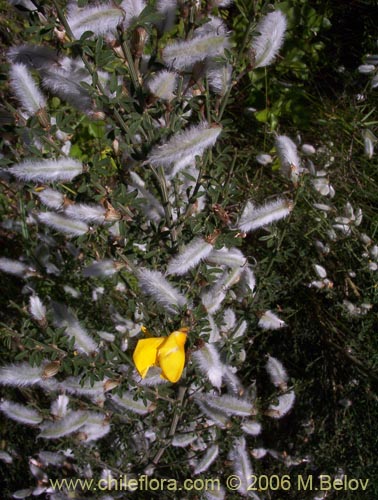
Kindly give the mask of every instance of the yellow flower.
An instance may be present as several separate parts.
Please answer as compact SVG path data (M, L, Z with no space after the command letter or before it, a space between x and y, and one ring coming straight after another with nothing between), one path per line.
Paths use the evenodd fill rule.
M180 379L185 363L185 350L184 348L187 336L188 328L182 328L173 332L167 337L153 337L139 340L133 354L133 360L138 371L142 378L146 377L148 371L151 366L157 366L161 368L162 372L161 377L171 382L175 383Z

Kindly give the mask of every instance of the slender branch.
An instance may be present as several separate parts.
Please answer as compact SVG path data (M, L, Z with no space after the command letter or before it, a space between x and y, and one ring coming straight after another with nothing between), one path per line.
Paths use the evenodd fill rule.
M90 62L85 54L81 51L81 57L86 68L92 77L93 81L96 81L96 86L101 95L106 95L105 90L98 77L97 71ZM60 21L63 25L67 35L68 35L71 40L76 40L62 10L58 4L57 0L53 0L53 3L57 12L58 17ZM120 126L125 133L125 139L130 141L127 126L125 122L117 109L113 106L110 106Z
M333 325L330 321L326 321L323 319L324 315L329 316L328 314L320 310L319 306L315 302L315 307L321 328L322 340L328 345L335 349L351 363L357 368L359 372L372 380L376 385L378 382L378 373L367 366L366 363L357 358L350 353L346 348L341 346L334 342L330 337L329 333L330 331L336 335L341 341L342 335L338 328Z
M241 78L238 78L235 82L231 84L229 88L226 92L223 98L218 116L218 120L220 121L221 120L226 107L232 90L234 86L239 80ZM238 52L237 59L239 59L244 51L247 43L250 32L252 25L256 22L252 19L248 24L247 28L244 35L242 43Z
M175 248L177 245L177 234L176 227L174 226L172 210L171 204L169 200L168 186L167 185L165 175L162 167L159 167L159 172L150 164L150 168L157 182L160 189L161 194L163 201L163 206L165 214L166 221L169 229L172 243Z
M121 43L122 51L124 55L127 62L130 73L130 76L134 87L136 91L140 90L140 84L137 70L129 47L125 40L122 40Z
M169 439L174 437L179 421L181 414L181 409L187 388L183 386L180 386L178 392L177 404L175 410L168 435ZM162 456L169 445L171 440L168 441L170 442L160 448L151 462L156 466L158 464Z
M186 208L185 212L180 219L178 224L176 226L176 235L179 236L187 219L192 215L195 203L197 199L196 196L202 184L201 182L202 178L203 165L201 165L193 192L190 197L189 202ZM209 150L204 158L203 163L207 163L208 155L212 153Z

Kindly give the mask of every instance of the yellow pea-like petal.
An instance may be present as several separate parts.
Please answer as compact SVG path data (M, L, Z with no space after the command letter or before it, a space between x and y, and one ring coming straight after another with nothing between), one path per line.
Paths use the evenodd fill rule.
M158 364L162 370L162 376L173 383L177 382L180 378L185 364L185 350L184 348L187 336L186 332L188 329L183 329L176 331L169 335L159 347L157 356Z
M152 338L142 339L138 341L137 345L133 354L133 360L138 371L142 378L146 377L149 367L158 365L158 349L161 344L165 341L165 337L160 337L156 338Z

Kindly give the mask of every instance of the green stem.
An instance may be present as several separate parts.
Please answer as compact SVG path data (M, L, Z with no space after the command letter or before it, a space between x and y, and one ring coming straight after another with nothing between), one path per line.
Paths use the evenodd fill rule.
M193 211L194 204L196 201L196 196L202 184L201 181L202 177L203 165L201 165L193 192L190 197L184 214L180 218L176 227L176 234L178 237L182 230L186 220L192 215ZM204 158L203 163L206 164L208 160L208 156L211 152L209 150Z
M172 438L175 434L179 421L181 414L181 409L183 402L185 394L187 388L183 386L180 386L178 392L177 404L175 410L175 411L168 434L168 438ZM170 441L169 443L161 447L153 459L152 464L157 465L165 451L170 444Z
M98 77L97 71L95 69L89 61L87 57L84 53L81 53L81 57L86 68L92 77L93 80L96 81L96 87L101 94L102 95L106 95L105 90ZM76 40L62 10L58 4L57 0L53 0L53 3L57 12L58 17L60 21L63 25L67 35L68 35L71 40ZM119 112L115 107L111 106L111 108L120 126L125 133L125 139L129 141L128 136L128 129L126 124L121 116Z
M130 76L134 87L136 91L140 91L140 84L137 70L136 69L134 61L129 47L127 43L123 40L121 43L122 51L126 59L130 73Z
M232 83L226 92L222 100L222 101L218 117L219 122L221 120L229 99L232 89L235 84L236 83ZM245 49L248 39L250 31L251 28L254 23L255 22L251 20L249 23L244 35L243 40L237 55L237 62L245 50ZM236 80L239 81L239 78Z
M159 166L159 172L150 164L150 168L157 182L160 189L161 194L163 201L163 206L165 214L166 221L169 229L172 243L173 247L177 247L177 235L176 228L174 225L171 204L169 200L168 186L167 185L163 168Z

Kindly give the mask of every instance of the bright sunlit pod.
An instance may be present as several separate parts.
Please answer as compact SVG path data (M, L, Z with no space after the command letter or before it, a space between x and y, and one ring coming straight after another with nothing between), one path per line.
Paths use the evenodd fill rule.
M283 43L287 24L286 17L281 11L277 10L266 15L259 23L256 28L256 32L259 33L252 41L251 49L253 53L255 64L254 63L255 68L264 67L272 63L276 57Z

